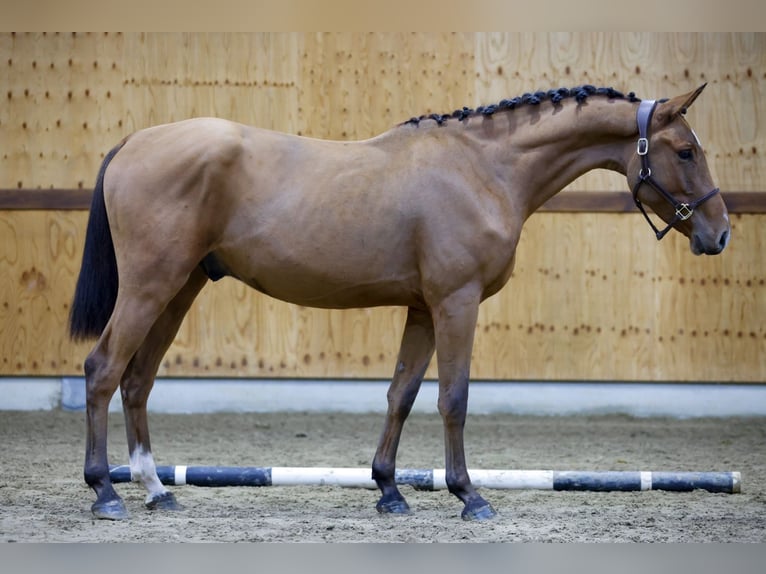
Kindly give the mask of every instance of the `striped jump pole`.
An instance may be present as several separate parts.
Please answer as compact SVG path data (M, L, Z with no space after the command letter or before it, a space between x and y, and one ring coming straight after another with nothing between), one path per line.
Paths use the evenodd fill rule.
M739 493L741 488L740 472L662 472L640 471L563 471L541 470L490 470L468 469L472 482L477 488L500 489L528 489L566 491L593 491L597 492L658 490L684 492L700 489L716 493ZM211 487L240 486L338 486L343 487L377 489L369 468L187 466L157 466L158 477L164 485L189 485ZM411 486L418 490L433 490L446 489L445 469L401 469L396 471L396 484ZM116 483L132 481L129 465L109 467L111 480Z

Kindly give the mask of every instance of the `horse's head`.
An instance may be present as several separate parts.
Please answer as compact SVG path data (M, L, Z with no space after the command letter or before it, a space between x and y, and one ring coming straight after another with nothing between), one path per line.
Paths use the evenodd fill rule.
M628 165L628 181L632 188L635 201L660 240L672 228L676 228L689 238L693 254L718 254L725 248L730 238L730 224L725 204L712 180L699 139L683 117L689 107L704 89L704 85L692 92L662 102L642 101L637 114L639 133L637 152ZM644 203L650 206L655 213L668 224L662 231L656 228L644 209Z

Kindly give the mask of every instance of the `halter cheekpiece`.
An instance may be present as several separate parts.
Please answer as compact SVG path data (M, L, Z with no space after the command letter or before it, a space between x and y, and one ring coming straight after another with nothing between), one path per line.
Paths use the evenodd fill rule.
M641 160L641 167L638 180L634 186L632 192L634 201L654 232L658 240L662 239L677 222L689 219L697 207L718 193L720 188L714 189L702 197L691 203L679 202L658 183L653 177L648 158L649 146L649 128L652 116L657 104L657 100L642 100L639 105L637 113L637 120L639 135L637 146L637 153ZM675 213L675 217L663 230L659 230L651 220L638 196L639 189L643 183L648 184L673 206Z

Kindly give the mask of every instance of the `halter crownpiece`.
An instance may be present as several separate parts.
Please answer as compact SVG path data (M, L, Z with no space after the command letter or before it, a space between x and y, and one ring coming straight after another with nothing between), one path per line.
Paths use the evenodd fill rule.
M641 166L638 176L638 180L632 190L633 200L654 232L658 240L662 239L677 222L689 219L696 208L719 192L719 188L716 188L692 203L679 202L658 183L653 177L648 158L649 146L649 128L652 116L657 105L657 100L642 100L639 105L637 113L637 120L639 135L637 146L637 154L641 160ZM659 230L651 220L638 196L639 189L643 183L649 184L663 198L671 204L675 211L675 217L663 230Z

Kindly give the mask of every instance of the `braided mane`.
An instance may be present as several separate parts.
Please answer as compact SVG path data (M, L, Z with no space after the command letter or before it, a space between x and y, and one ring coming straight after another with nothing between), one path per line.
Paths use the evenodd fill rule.
M632 91L626 95L610 87L596 87L589 84L572 88L562 88L526 93L521 96L510 99L504 99L496 104L474 108L464 107L448 114L432 114L413 117L401 123L400 125L413 125L418 126L421 121L430 119L436 121L440 125L451 119L462 121L468 118L478 116L491 116L498 111L511 110L524 105L538 105L544 101L548 100L557 105L565 98L574 98L578 103L582 103L591 95L605 96L610 99L626 99L631 102L641 102Z

